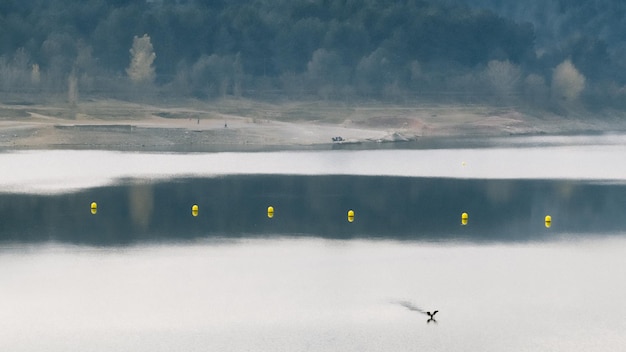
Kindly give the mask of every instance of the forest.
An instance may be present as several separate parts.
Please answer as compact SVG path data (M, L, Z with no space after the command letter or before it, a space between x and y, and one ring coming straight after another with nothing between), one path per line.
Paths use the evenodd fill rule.
M515 2L503 0L211 0L5 0L0 3L0 94L39 97L62 96L75 103L79 96L110 97L121 99L159 97L211 99L224 96L248 97L255 99L370 99L382 101L425 101L500 104L552 109L570 105L583 106L587 109L625 108L626 4L615 0L584 2L557 0Z

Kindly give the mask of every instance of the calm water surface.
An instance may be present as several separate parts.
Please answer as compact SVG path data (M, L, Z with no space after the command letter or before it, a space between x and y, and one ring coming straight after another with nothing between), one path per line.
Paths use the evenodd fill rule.
M626 221L622 215L626 200L625 138L615 136L537 137L481 142L482 146L405 150L189 154L122 153L82 151L0 152L0 322L0 349L10 351L248 351L460 351L621 351L626 344L626 282ZM418 310L438 310L435 323ZM355 209L355 222L347 222L346 210ZM97 200L99 212L92 216L88 205ZM460 213L469 212L469 224L460 224ZM553 215L553 226L545 228L544 215ZM265 211L270 204L277 209L271 220ZM191 204L199 204L199 216L191 216Z
M0 256L0 312L0 346L7 351L101 351L122 350L145 351L247 351L337 351L410 351L421 350L448 351L470 350L481 351L584 351L595 350L620 351L626 343L625 267L624 238L615 238L523 244L440 244L413 242L278 238L261 240L205 241L175 245L136 246L120 248L98 248L50 245L4 247ZM438 309L437 323L427 323L427 316L400 305L405 300L425 310Z

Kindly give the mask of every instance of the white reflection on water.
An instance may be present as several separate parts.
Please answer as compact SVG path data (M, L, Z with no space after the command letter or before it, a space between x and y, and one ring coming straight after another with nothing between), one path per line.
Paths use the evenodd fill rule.
M53 193L106 185L128 178L157 179L191 176L198 177L245 174L340 175L366 175L490 179L564 179L618 181L626 181L626 163L622 160L626 152L626 144L561 145L538 147L467 149L324 151L293 151L246 153L213 153L181 154L93 151L29 151L0 153L0 163L3 171L0 175L0 192Z
M626 293L626 238L615 238L508 245L438 244L415 242L335 241L290 238L110 248L6 245L0 250L0 350L7 351L345 351L530 351L541 350L560 351L619 350L626 346L626 305L622 304ZM437 324L426 324L426 316L406 309L397 301L409 301L425 310L438 309Z

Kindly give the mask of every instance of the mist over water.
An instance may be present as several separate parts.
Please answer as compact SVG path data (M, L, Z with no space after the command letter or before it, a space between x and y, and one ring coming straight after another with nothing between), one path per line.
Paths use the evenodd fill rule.
M252 350L369 351L460 350L503 351L553 350L560 351L618 350L625 345L625 307L621 302L626 293L625 221L621 215L626 199L626 188L621 171L622 145L617 137L611 140L579 139L574 143L551 139L516 140L515 148L444 148L435 150L180 154L120 153L80 151L1 153L0 160L9 167L0 177L0 349L14 351L161 351ZM439 310L433 322L422 312ZM470 215L467 225L460 224L463 211ZM544 225L545 214L553 217L550 229ZM354 223L346 218L349 209L355 212ZM192 216L192 204L199 205L198 216ZM94 200L98 205L95 216L89 209ZM275 209L272 219L266 214L269 205Z

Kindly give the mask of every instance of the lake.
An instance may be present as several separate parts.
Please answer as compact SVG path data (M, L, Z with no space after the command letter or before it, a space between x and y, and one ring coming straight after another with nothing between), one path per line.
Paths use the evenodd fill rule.
M350 149L244 153L154 153L83 151L8 151L0 153L0 259L0 349L14 351L172 351L302 351L467 351L562 351L621 350L626 344L626 307L621 300L626 296L626 221L622 213L626 203L626 137L615 135L497 138L414 146L409 149L354 150ZM424 312L438 310L432 322ZM461 223L461 213L468 213L467 225ZM350 209L355 213L352 223L346 215ZM197 217L192 214L192 205L198 205ZM274 207L273 217L268 217L268 206ZM553 217L547 228L545 215ZM90 203L98 203L93 215Z

